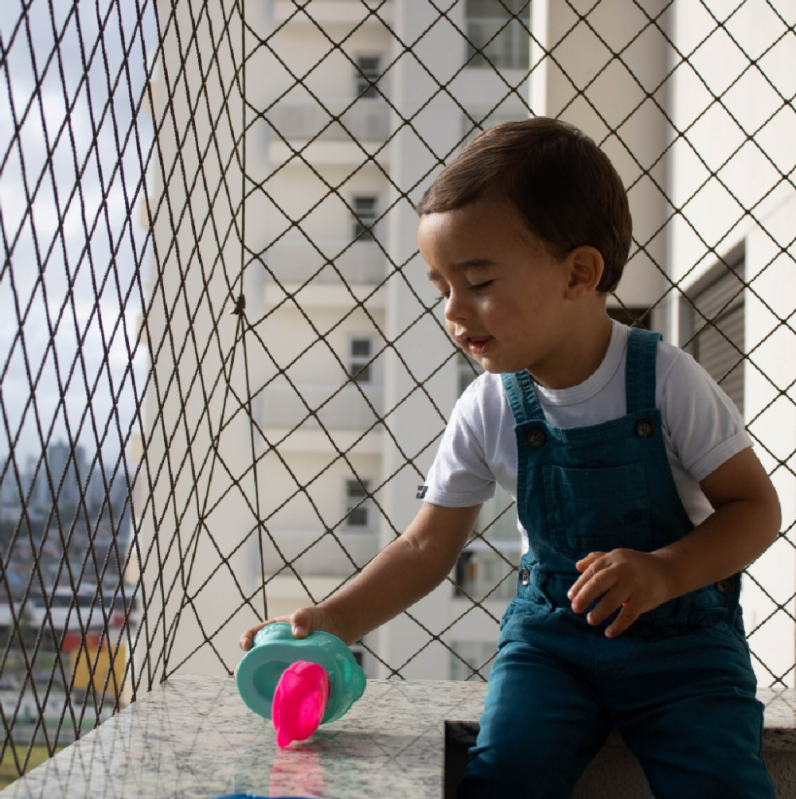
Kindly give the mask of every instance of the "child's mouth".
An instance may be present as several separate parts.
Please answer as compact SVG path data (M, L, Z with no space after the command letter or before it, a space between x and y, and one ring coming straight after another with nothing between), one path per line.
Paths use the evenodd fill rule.
M467 338L466 343L469 350L475 355L481 355L485 353L493 339L490 335L489 337L473 338Z

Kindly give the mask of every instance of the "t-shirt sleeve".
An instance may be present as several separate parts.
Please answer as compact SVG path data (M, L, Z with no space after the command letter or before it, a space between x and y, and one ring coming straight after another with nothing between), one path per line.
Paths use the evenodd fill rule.
M493 497L495 490L495 479L486 461L483 443L483 424L478 421L477 404L473 399L474 393L468 390L461 397L454 408L434 460L427 476L423 498L426 502L446 507L468 507L482 503Z
M674 451L688 474L699 483L735 454L751 446L753 442L745 428L742 418L736 406L703 368L687 353L679 350L664 381L661 409L664 427L670 437Z

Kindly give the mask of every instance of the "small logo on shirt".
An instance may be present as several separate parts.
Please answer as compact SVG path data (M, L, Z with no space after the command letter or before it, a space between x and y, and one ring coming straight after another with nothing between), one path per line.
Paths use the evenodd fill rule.
M422 485L417 487L416 498L419 499L424 499L428 490L428 486Z

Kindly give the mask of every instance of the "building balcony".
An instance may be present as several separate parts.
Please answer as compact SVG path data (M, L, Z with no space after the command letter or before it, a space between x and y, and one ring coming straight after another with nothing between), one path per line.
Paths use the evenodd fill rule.
M280 240L267 251L264 259L270 276L284 284L302 284L311 279L315 282L330 284L345 282L349 284L376 284L384 280L387 274L387 259L375 241L315 241L311 244L304 240Z
M306 141L317 138L324 141L349 141L353 139L360 142L384 141L389 137L390 129L389 107L383 100L375 98L362 99L351 105L353 98L321 98L323 105L311 100L298 102L283 99L266 115L278 136L289 141ZM331 121L339 117L339 121Z
M264 256L267 272L265 295L266 304L275 305L283 301L287 292L293 293L302 287L302 305L323 306L350 306L352 293L358 299L367 299L369 308L384 307L383 292L375 288L386 279L388 272L388 259L375 241L317 241L312 244L303 240L282 240L273 245Z
M296 101L283 99L265 114L272 132L268 147L269 163L277 167L289 162L295 149L306 149L305 157L315 164L346 164L361 163L366 154L373 157L384 167L389 166L390 147L384 144L391 134L391 110L384 100L377 98L361 99L354 102L352 97L338 98L321 98L322 105L311 99ZM312 142L307 148L306 142Z
M391 24L394 20L394 10L392 2L383 3L376 0L314 0L307 14L297 14L296 4L290 0L273 0L273 18L275 25L281 25L289 21L291 25L304 23L314 27L320 24L345 24L382 26L382 22ZM378 17L369 16L369 6L378 12Z
M383 387L376 385L319 385L300 385L301 398L289 384L281 383L267 386L261 395L259 411L259 421L264 428L275 428L287 430L316 431L322 427L328 430L366 431L377 424L379 416L383 413Z
M270 534L279 547L279 554L272 551L267 552L264 566L266 571L281 576L268 580L266 589L271 606L290 586L292 590L291 607L285 609L286 613L311 601L309 597L295 596L303 587L286 567L284 563L295 563L304 581L327 580L329 593L338 588L351 573L352 561L363 566L377 554L380 548L379 534L377 528L358 530L351 529L339 524L334 531L334 535L324 534L316 528L311 530L293 529L271 529Z

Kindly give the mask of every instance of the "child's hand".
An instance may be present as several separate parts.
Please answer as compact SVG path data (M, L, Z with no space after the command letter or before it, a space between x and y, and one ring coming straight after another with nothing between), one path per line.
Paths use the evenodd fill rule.
M290 624L293 636L297 638L304 638L311 632L317 630L327 631L343 639L342 632L326 612L316 607L308 607L299 609L289 616L283 616L271 619L247 629L242 635L239 641L239 645L242 650L247 651L252 647L254 636L259 630L268 625L278 622L286 622Z
M607 553L593 552L575 564L581 574L568 593L573 612L581 613L599 598L597 605L589 612L587 619L590 624L597 625L621 608L620 613L606 629L606 636L613 637L620 635L642 614L655 608L674 597L666 561L653 553L646 553L625 549L616 549Z

